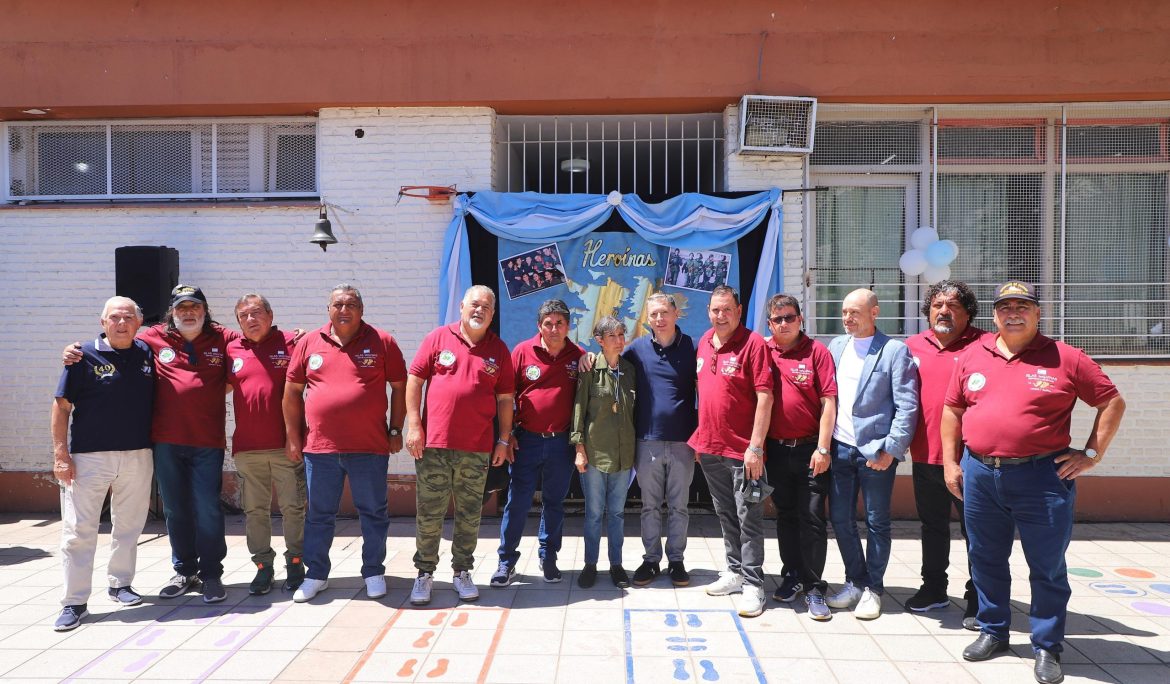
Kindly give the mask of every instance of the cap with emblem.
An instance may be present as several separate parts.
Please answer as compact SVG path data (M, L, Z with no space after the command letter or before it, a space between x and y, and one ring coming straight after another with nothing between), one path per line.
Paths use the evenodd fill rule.
M171 291L171 308L184 301L198 302L207 305L207 300L203 292L199 287L181 284L179 284Z
M1004 283L997 288L993 304L997 304L1002 301L1010 299L1020 299L1029 301L1039 304L1039 300L1034 285L1022 281L1012 280Z

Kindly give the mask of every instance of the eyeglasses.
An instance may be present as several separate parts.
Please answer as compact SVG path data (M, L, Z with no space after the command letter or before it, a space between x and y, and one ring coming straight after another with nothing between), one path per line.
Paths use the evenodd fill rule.
M787 315L779 315L770 317L770 321L775 324L785 324L794 322L799 319L799 315L793 314Z

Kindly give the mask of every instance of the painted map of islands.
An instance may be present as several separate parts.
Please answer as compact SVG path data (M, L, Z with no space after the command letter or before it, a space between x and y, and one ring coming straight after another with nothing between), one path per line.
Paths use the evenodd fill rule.
M570 337L584 348L596 351L596 344L591 334L596 320L607 315L613 315L624 321L627 331L627 342L648 333L646 322L646 298L662 286L660 282L641 275L633 275L634 285L632 290L599 271L587 270L592 282L580 282L570 279L564 282L571 295L567 302L572 316ZM674 295L681 314L685 317L688 304L686 293L674 291Z

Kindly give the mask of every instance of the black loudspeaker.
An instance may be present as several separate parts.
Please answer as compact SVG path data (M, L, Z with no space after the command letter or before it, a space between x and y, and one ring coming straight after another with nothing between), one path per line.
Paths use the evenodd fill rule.
M115 249L116 283L116 295L132 298L144 312L144 324L153 324L161 321L169 305L171 290L178 284L179 272L179 253L177 249L161 246L124 246Z

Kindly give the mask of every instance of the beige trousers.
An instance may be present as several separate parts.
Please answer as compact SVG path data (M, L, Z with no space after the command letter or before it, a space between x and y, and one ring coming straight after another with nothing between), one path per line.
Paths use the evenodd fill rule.
M304 464L290 462L282 449L240 452L233 454L237 469L243 480L242 501L246 517L245 525L246 541L254 563L264 563L271 567L275 560L275 552L272 548L271 501L273 486L276 490L278 505L282 513L286 564L293 557L299 558L303 552L304 523L306 508L306 488Z

